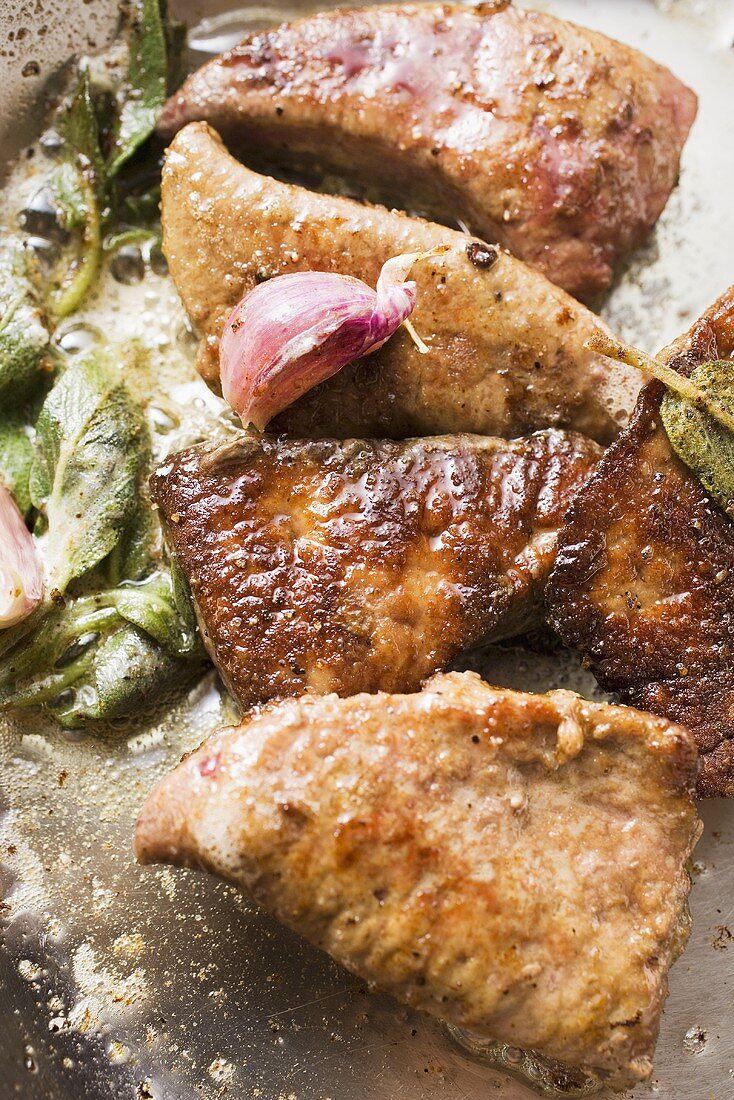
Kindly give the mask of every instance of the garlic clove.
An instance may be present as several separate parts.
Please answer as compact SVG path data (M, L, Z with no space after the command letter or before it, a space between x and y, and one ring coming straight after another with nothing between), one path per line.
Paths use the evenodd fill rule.
M414 263L439 250L411 253L389 259L381 270L376 290L352 276L312 271L291 273L276 277L256 287L241 300L227 320L220 343L220 367L223 395L245 424L253 424L260 430L279 412L348 364L380 348L408 318L416 303L416 284L405 280Z
M43 576L41 564L34 541L13 498L4 485L0 484L0 630L12 626L26 618L40 603L43 593Z

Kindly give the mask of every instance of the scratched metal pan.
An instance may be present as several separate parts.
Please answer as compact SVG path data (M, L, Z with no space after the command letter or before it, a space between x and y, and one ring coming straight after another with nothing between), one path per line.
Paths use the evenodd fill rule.
M36 720L0 728L1 846L4 930L0 959L0 1097L187 1100L220 1096L292 1100L531 1099L535 1094L517 1074L534 1070L510 1049L493 1065L465 1053L438 1024L364 990L360 982L260 913L233 889L201 875L135 866L129 845L136 811L152 782L222 718L222 705L212 674L166 721L103 738L68 739ZM537 6L611 33L668 65L701 95L700 115L686 149L681 181L649 246L637 256L607 302L605 313L628 338L653 351L687 326L734 278L734 126L734 1L725 0L537 0ZM734 1095L734 939L734 807L722 802L703 805L706 832L696 854L692 900L694 931L686 954L674 968L652 1082L630 1094L628 1100L731 1100ZM115 0L0 0L0 146L3 162L12 160L40 130L46 82L70 54L104 46L116 20ZM194 63L232 43L242 29L277 21L296 9L261 6L226 15L222 3L174 3L175 13L190 23ZM486 654L478 666L492 681L536 690L558 685L595 690L575 661L509 649ZM144 300L162 325L181 324L174 297L160 280ZM116 324L142 315L131 298L122 304Z

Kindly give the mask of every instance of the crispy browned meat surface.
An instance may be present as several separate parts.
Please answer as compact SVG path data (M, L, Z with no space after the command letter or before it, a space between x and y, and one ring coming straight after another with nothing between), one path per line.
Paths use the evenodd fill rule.
M411 320L432 351L422 356L403 328L379 352L340 372L280 416L274 426L300 436L393 438L461 431L512 437L544 427L570 427L605 443L615 437L633 409L640 378L626 367L610 373L607 361L583 348L598 319L557 288L515 259L443 227L347 199L316 194L253 173L234 160L206 124L193 124L179 133L169 151L163 171L162 210L165 249L174 280L188 314L203 338L198 366L209 382L218 386L218 340L230 310L260 280L291 271L314 269L357 275L374 287L382 264L396 254L446 245L449 251L415 266L412 275L418 284L418 303Z
M537 1050L624 1088L649 1075L670 965L683 947L688 934L686 860L700 831L691 797L695 755L693 740L685 730L635 710L585 702L571 692L531 695L490 688L471 672L435 676L420 694L311 698L281 703L255 713L238 728L215 734L150 794L138 821L135 850L139 859L203 867L248 888L265 908L364 978L411 1004L479 1034Z
M681 151L696 112L696 96L667 70L631 48L548 15L497 3L473 7L444 4L406 5L326 12L252 36L190 77L165 110L159 127L167 138L189 121L205 119L238 144L247 163L261 165L266 158L291 165L314 164L366 183L400 207L421 205L452 225L462 217L479 236L499 242L572 293L586 297L610 285L614 264L643 238L659 216L677 179Z
M465 436L405 441L302 441L250 435L221 448L195 448L169 459L152 478L152 492L166 526L169 543L190 581L205 639L232 693L243 708L268 699L310 692L348 695L359 691L416 690L423 679L470 645L520 632L536 618L565 511L600 455L597 446L583 438L550 431L512 442Z
M551 621L566 642L579 649L604 687L619 693L624 700L684 724L695 733L703 759L698 791L704 795L734 795L734 527L672 450L658 416L662 387L657 383L646 386L629 427L605 455L592 478L573 505L547 592ZM697 362L734 357L734 287L666 353L673 366L685 374Z

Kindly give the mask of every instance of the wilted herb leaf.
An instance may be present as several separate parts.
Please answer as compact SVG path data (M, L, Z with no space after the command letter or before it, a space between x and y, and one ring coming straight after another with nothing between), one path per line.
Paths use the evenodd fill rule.
M41 410L36 427L36 455L31 474L30 486L33 503L43 513L48 526L46 559L52 586L64 593L70 581L96 566L112 551L135 511L139 473L148 451L147 430L140 410L131 400L117 373L99 357L85 357L69 367L52 389Z
M0 409L6 409L10 402L15 407L37 389L47 376L49 340L42 312L37 306L33 289L27 278L20 250L8 248L0 255Z
M0 479L11 492L21 511L26 514L31 506L28 483L34 448L26 426L33 422L43 387L51 378L51 360L49 354L49 339L42 312L36 304L34 291L27 277L21 251L12 243L0 252Z
M673 449L701 482L704 487L724 510L734 517L734 433L711 415L703 405L698 407L667 389L661 407L661 418ZM710 399L734 417L734 362L714 361L699 365L690 373L690 381L696 385L705 399Z
M170 568L173 600L180 619L184 627L190 634L199 640L198 628L191 589L187 578L176 557L171 555Z
M166 13L159 0L132 0L129 6L127 38L129 49L129 56L127 77L117 92L117 119L113 131L107 165L109 176L113 177L153 132L158 116L168 93L169 71L169 40L174 41L167 32Z
M114 606L122 618L146 632L171 654L183 657L196 652L202 652L198 634L188 621L180 615L174 594L170 575L162 572L153 575L142 583L122 585L110 592L100 593L101 600Z
M189 620L181 618L174 600L171 578L163 571L137 585L128 584L69 601L66 606L47 609L45 618L18 634L0 660L0 707L16 709L43 705L62 726L72 728L103 719L137 716L146 709L161 704L185 687L205 666L205 653L196 632L190 629Z
M88 670L69 692L69 698L59 697L48 706L48 711L62 727L72 729L82 727L91 723L137 717L147 711L163 707L178 697L202 670L202 660L183 662L170 654L148 635L132 626L124 626L109 636L96 652Z
M80 168L90 174L90 182L96 187L103 185L105 178L104 160L101 152L98 120L92 96L90 77L87 64L82 63L79 69L77 81L71 98L63 105L56 117L56 125L58 132L79 162Z
M169 26L163 0L131 0L126 9L125 34L128 46L127 71L116 89L112 106L109 95L92 89L88 62L82 61L73 93L57 113L56 126L64 141L63 159L50 180L61 213L64 226L73 236L63 258L63 266L52 278L51 304L56 317L63 318L76 310L98 274L102 249L102 226L116 202L113 181L125 164L151 135L169 89L172 71L180 69L181 36L176 26ZM102 143L108 155L103 156Z
M25 515L30 511L31 503L29 484L30 472L34 456L34 449L24 422L25 418L21 412L13 410L0 415L0 479L12 495L20 511Z
M688 466L719 505L734 519L734 362L721 360L698 364L688 375L677 371L672 365L617 340L601 329L596 329L586 344L587 348L601 353L613 361L625 362L663 383L666 388L661 405L661 418L672 447L680 459Z
M67 230L76 236L71 258L65 257L66 269L55 276L56 285L51 297L54 314L61 318L73 312L78 306L98 273L101 254L101 211L106 183L104 164L100 148L98 124L91 92L88 68L84 66L80 69L74 93L59 113L56 124L60 134L65 139L64 158L52 178L51 183Z
M143 476L138 485L136 507L130 520L121 533L118 541L105 564L105 572L110 585L116 585L125 580L138 581L150 573L161 556L162 540L160 526L147 492L147 487L142 484L148 471L147 464L141 471Z

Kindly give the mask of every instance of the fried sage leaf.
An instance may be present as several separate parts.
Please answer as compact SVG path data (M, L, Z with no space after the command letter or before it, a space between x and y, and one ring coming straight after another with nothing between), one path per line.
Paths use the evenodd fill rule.
M202 671L202 659L183 661L173 656L144 632L132 626L123 626L107 637L95 652L89 666L67 694L61 694L47 706L47 710L63 728L75 729L103 721L112 721L135 717L150 711L159 709L174 701Z
M205 651L189 619L180 616L170 576L162 570L140 584L127 584L70 601L63 607L52 607L34 630L16 634L15 643L0 660L0 708L19 709L42 705L63 727L74 728L96 721L132 716L165 702L187 685L204 668Z
M34 291L27 277L20 248L10 245L0 252L0 411L11 407L16 408L39 388L40 384L49 376L49 338L42 311L36 303Z
M113 549L135 513L139 475L149 450L147 430L140 408L131 400L118 372L100 356L82 358L67 369L49 394L41 410L36 427L36 455L31 472L30 487L32 501L45 518L47 528L46 561L52 588L64 593L70 582L99 564Z
M671 366L611 337L599 328L585 345L615 361L625 362L664 384L666 388L661 404L661 418L673 450L691 470L716 502L734 520L734 361L716 360L696 365L688 375L680 373Z
M146 392L138 349L132 344L124 350L124 372L116 360L118 349L81 358L69 366L45 399L38 418L30 485L33 503L40 511L41 542L50 579L45 602L22 622L0 633L0 709L13 710L40 706L62 726L73 728L102 721L133 717L174 697L202 672L207 662L185 586L163 563L160 526L148 496L147 480L152 462L151 443L141 407L127 390Z
M149 472L146 463L138 484L136 507L130 520L121 533L120 537L105 563L105 571L108 583L112 585L117 585L124 581L138 581L149 575L160 559L162 548L162 535L159 523L148 494L147 487L144 483Z
M127 76L117 91L117 116L113 129L107 163L107 172L113 178L152 133L168 92L169 84L169 52L174 39L168 34L165 8L159 0L131 0L127 14L128 25L127 36L129 55Z
M0 480L10 492L22 514L26 516L32 507L29 485L30 472L34 456L34 447L27 430L22 412L11 410L6 413L0 413Z
M98 122L92 97L88 67L82 65L73 94L59 111L56 122L57 128L64 141L64 157L51 180L64 227L72 237L71 254L63 257L64 269L54 275L54 288L51 295L51 305L56 317L63 318L75 310L89 289L99 270L102 249L101 216L106 180L100 144Z
M100 594L97 601L114 607L127 622L140 628L171 654L182 657L198 652L203 652L197 632L188 619L180 615L176 593L169 573L159 572L138 584L128 584Z
M125 72L112 80L113 90L98 87L90 74L90 62L82 58L74 90L59 110L54 124L64 140L62 160L50 180L63 226L70 236L61 261L50 281L50 306L57 319L75 312L94 281L101 265L103 232L119 202L116 177L153 132L160 111L173 82L173 74L179 72L183 40L179 25L169 25L163 0L131 0L123 9L123 33L127 43L127 66Z
M12 245L0 254L0 481L8 488L22 513L26 516L31 507L29 479L33 456L32 429L45 388L51 383L53 366L44 315L38 307L18 249Z
M696 406L668 389L664 395L661 406L661 418L674 451L692 471L714 499L734 519L734 432L713 417L703 404ZM706 400L710 400L734 417L734 363L725 361L713 361L700 364L690 373L690 382L697 386Z

